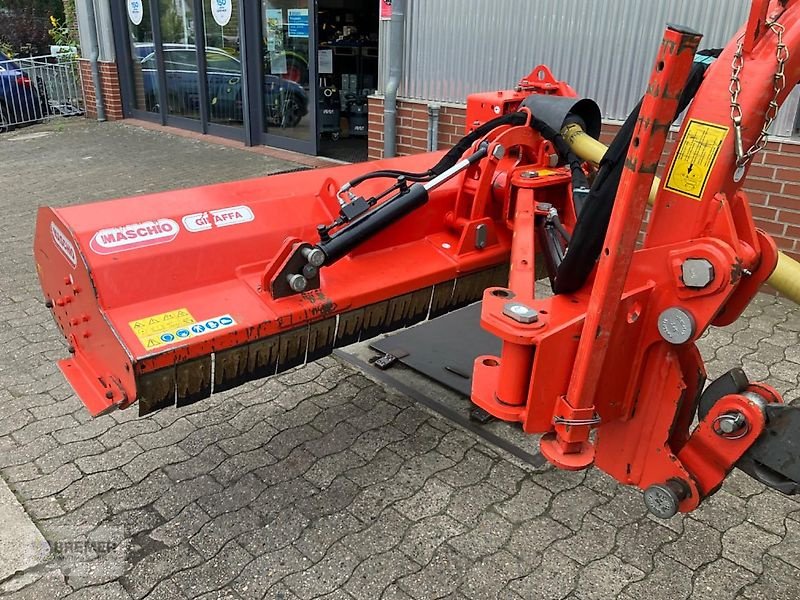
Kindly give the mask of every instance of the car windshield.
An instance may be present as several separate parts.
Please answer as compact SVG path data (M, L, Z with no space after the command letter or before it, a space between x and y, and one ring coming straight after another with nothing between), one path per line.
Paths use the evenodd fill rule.
M216 51L207 51L206 55L207 67L207 71L220 73L240 75L241 73L241 66L238 60L224 52Z

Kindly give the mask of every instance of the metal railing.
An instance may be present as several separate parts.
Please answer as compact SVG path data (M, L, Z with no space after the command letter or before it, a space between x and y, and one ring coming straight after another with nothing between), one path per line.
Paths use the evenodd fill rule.
M74 54L66 53L57 55L0 60L0 132L18 125L43 121L58 116L71 116L85 114L85 101L78 58Z

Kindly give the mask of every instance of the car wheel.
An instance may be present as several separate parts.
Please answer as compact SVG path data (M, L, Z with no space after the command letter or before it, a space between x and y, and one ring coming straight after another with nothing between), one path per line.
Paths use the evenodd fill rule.
M340 138L340 133L338 132L332 132L331 135L331 140L334 141L338 141Z
M285 101L283 105L281 124L281 127L286 128L296 127L300 122L304 113L303 107L301 105L299 100L296 95L290 95Z

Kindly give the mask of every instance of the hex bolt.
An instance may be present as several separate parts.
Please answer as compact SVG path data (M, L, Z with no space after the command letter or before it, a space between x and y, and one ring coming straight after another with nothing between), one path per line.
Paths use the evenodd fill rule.
M307 279L311 279L317 276L318 272L318 268L311 264L305 264L302 270L302 275Z
M746 417L741 412L734 412L732 413L724 414L717 418L719 431L723 435L729 435L737 432L747 425Z
M301 251L302 256L306 259L309 264L317 268L321 267L324 263L326 258L324 253L321 249L312 247L304 247Z
M502 145L498 144L494 147L492 154L495 159L499 160L503 158L505 154L505 149Z
M287 277L287 281L291 290L295 292L302 292L306 289L308 281L303 275L297 274L288 274Z
M689 288L696 289L702 289L713 283L715 276L715 272L713 264L706 259L689 258L684 261L681 266L682 278L684 285Z
M522 324L530 324L538 321L538 311L524 304L517 302L509 302L504 305L503 310L504 315Z
M538 172L536 171L524 171L520 173L520 177L524 179L533 179L539 176Z
M658 319L658 330L662 337L668 342L676 345L685 343L691 339L694 335L696 326L694 318L691 313L684 309L677 307L670 307L663 311Z

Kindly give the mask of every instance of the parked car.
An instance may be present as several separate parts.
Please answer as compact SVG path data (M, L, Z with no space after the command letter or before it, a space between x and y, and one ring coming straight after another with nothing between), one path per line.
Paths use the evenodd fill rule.
M207 85L211 119L215 121L241 122L243 118L242 95L242 66L239 60L219 48L206 48ZM170 113L182 115L195 115L200 113L199 81L195 46L165 45L163 49L167 97ZM303 87L294 82L271 75L265 75L263 93L265 122L270 125L290 128L297 126L308 111L308 97ZM158 93L158 83L155 51L141 59L146 109L157 112L161 110Z
M24 72L18 63L10 59L4 53L0 52L0 132L4 132L15 125L39 121L44 117L44 109L35 85L28 75Z

